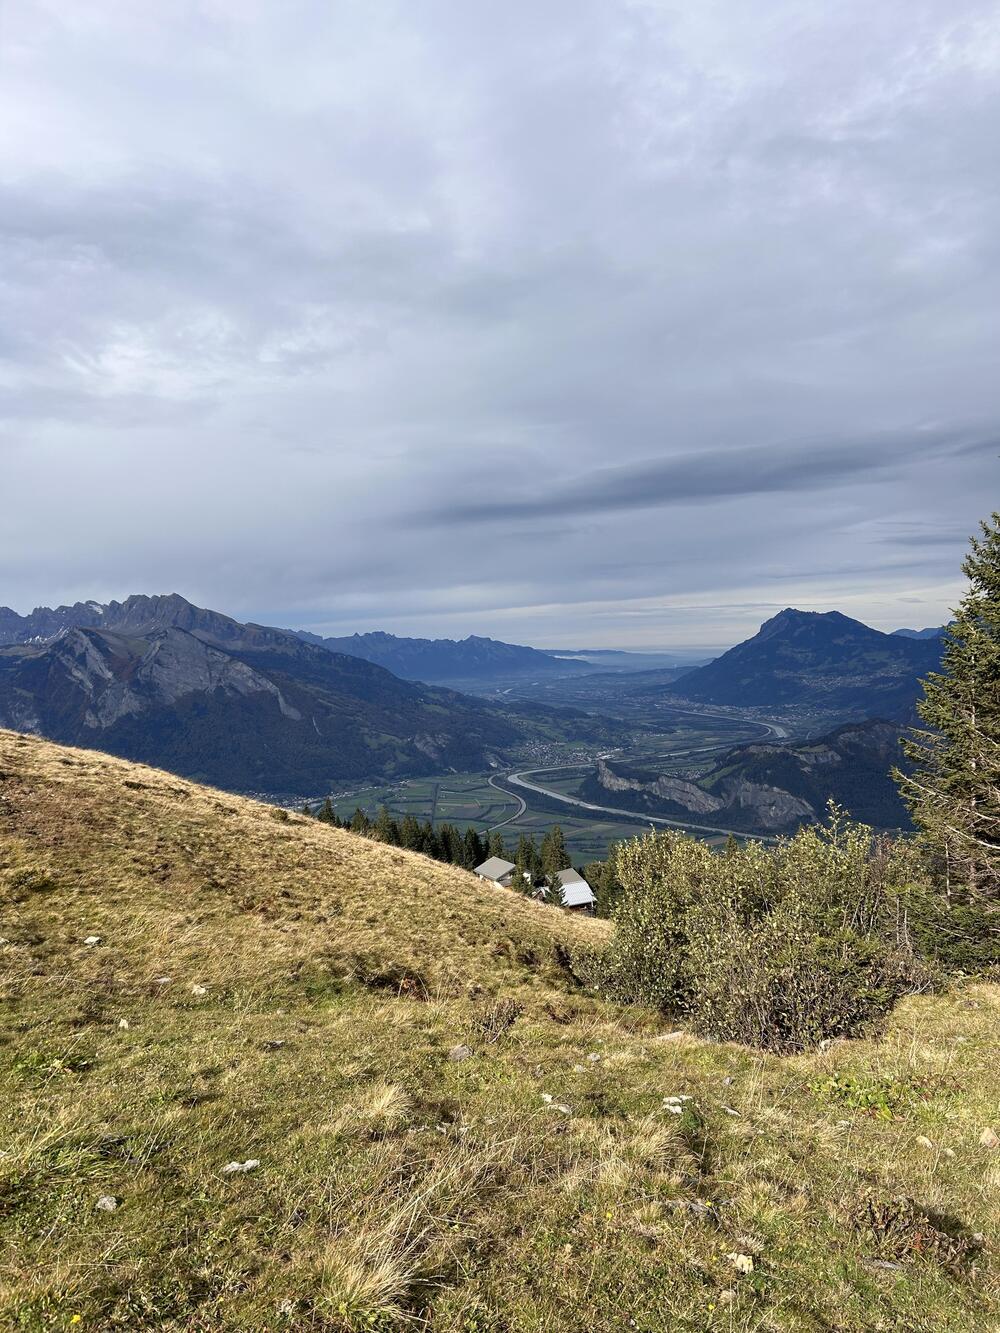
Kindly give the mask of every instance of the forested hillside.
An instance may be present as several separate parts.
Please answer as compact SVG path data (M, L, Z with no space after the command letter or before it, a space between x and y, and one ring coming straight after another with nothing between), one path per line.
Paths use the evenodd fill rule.
M910 722L922 678L941 663L942 639L919 639L881 633L838 612L818 613L786 609L765 623L755 636L666 687L666 692L699 702L748 707L785 707L806 706L859 719L876 717Z

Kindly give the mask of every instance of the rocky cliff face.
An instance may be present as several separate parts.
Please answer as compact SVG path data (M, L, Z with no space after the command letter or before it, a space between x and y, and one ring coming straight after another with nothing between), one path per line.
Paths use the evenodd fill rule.
M599 761L592 777L585 782L580 794L599 803L614 793L615 803L640 811L675 818L697 819L712 814L725 826L760 833L788 833L803 824L822 820L831 798L860 820L884 828L908 827L908 818L891 775L892 768L902 763L899 726L878 721L848 725L814 741L798 744L755 743L734 748L696 779L646 772L611 761Z
M782 831L814 818L814 812L807 802L777 787L745 780L727 780L718 791L709 790L695 782L670 775L659 775L645 782L636 777L624 777L605 761L598 761L597 780L603 791L637 796L650 813L676 814L680 817L725 814L735 818L734 827L749 827L764 832Z
M27 616L20 616L9 608L0 607L0 645L50 643L67 630L94 628L130 636L150 634L163 629L181 629L219 645L245 643L273 643L294 637L282 631L252 624L244 624L218 612L196 606L177 594L161 595L133 595L120 602L114 601L104 604L93 601L54 608L37 608Z
M632 793L647 797L654 801L674 804L692 813L705 814L713 813L723 808L725 804L723 799L715 796L699 787L694 782L672 776L662 775L645 780L619 772L605 760L598 760L596 772L598 782L605 792L617 794Z
M523 738L524 726L476 699L399 680L378 666L302 642L291 634L238 622L170 598L134 598L116 607L113 618L125 629L77 627L62 630L52 641L0 647L0 724L68 743L92 746L238 790L315 794L346 778L398 776L486 766Z
M54 608L39 607L27 616L22 616L7 607L0 607L0 646L13 644L49 642L66 629L77 627L89 627L101 624L105 608L95 601Z
M175 704L187 695L203 692L246 696L257 693L274 697L282 716L300 721L302 715L286 702L277 684L242 662L223 653L179 629L161 629L141 638L74 628L58 638L50 649L51 669L64 671L67 684L74 686L89 703L83 717L84 726L98 730L111 727L123 717L140 714L149 707Z

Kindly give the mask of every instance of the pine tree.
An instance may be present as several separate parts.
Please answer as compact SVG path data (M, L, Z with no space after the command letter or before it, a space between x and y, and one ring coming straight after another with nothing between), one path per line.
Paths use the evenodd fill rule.
M311 807L309 803L305 802L302 807L301 814L307 817L312 817L313 812Z
M420 824L418 844L418 850L425 855L434 855L435 835L431 821L429 819Z
M424 840L425 844L424 849L426 854L440 861L448 860L443 850L441 840L438 832L429 819L424 827L425 831Z
M596 900L595 914L602 917L610 917L622 892L622 887L617 877L614 861L616 844L609 846L607 861L588 862L583 869L583 876L594 892Z
M371 830L371 822L367 814L359 807L356 808L349 825L351 831L357 833L364 835L368 835Z
M949 897L996 901L1000 894L1000 515L994 512L990 523L981 523L982 535L971 539L971 549L962 566L970 585L947 632L941 671L930 675L923 683L924 697L917 707L926 729L917 730L903 746L913 772L895 775L913 817L925 840L942 858Z
M540 865L538 851L533 836L520 834L515 855L516 872L513 882L518 889L530 893L540 878Z
M455 826L449 823L444 823L439 826L437 834L440 850L441 860L455 864L461 864L461 837Z
M400 831L396 822L390 815L387 808L384 804L380 806L373 830L374 837L381 841L391 845L398 845L400 840Z
M333 824L339 823L337 816L332 804L331 798L327 795L317 814L317 818L324 823Z
M400 826L400 845L409 850L421 850L421 832L419 822L412 813L407 813L404 817Z
M507 855L502 835L498 830L489 832L486 851L488 857L498 857L503 859L507 859Z
M540 855L542 873L551 886L556 883L556 877L560 871L569 867L571 863L566 847L563 833L560 825L554 825L545 835L542 842Z
M470 826L466 830L463 841L463 857L462 864L469 869L474 868L485 860L483 844L475 829Z

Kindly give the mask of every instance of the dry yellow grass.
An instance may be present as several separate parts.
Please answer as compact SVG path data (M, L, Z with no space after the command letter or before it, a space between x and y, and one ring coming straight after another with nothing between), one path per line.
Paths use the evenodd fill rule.
M1 732L0 767L6 774L0 827L8 839L20 840L27 860L44 865L46 856L73 861L78 918L66 922L69 946L102 932L102 962L119 940L129 940L128 957L142 960L147 976L190 959L187 974L196 985L198 968L212 972L213 984L255 981L258 971L285 972L303 960L327 959L331 968L350 967L362 980L440 995L499 985L508 975L533 976L551 966L563 971L556 958L599 945L607 930L603 922L573 916L481 882L461 871L409 852L376 844L317 822L94 752L57 747L35 738ZM255 969L248 975L240 943L247 937Z
M468 1333L562 1330L984 1330L996 1327L999 1289L994 1244L1000 1158L980 1137L998 1122L996 1037L1000 992L988 984L905 1002L880 1038L786 1059L667 1033L654 1014L615 1008L586 986L591 956L605 943L606 926L533 903L446 866L108 757L0 732L0 999L0 1328L215 1331L431 1328ZM918 1205L892 1233L871 1228L900 1194ZM488 1040L496 1000L516 1001L517 1021ZM885 1118L851 1103L853 1085L885 1098ZM448 1058L460 1042L473 1050L465 1061Z

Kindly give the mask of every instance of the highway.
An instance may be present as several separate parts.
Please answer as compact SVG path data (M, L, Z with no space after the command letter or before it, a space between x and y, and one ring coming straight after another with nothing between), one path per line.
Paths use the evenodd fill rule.
M731 833L742 838L750 837L763 842L776 842L775 838L722 827L705 825L688 821L681 821L625 809L590 803L529 781L528 778L537 774L562 771L559 767L553 767L508 774L506 780L512 784L543 795L566 804L593 812L622 816L645 823L674 827L682 830L708 833L727 836Z
M752 836L757 840L768 843L777 842L775 837L757 834L751 835L744 831L667 818L630 810L587 802L528 780L535 775L563 771L563 767L578 767L574 766L554 766L506 774L506 782L571 806L591 812L625 817L652 825L661 825L689 831L727 836L731 833L740 837ZM487 782L496 790L515 797L520 803L520 808L512 815L489 830L491 832L514 823L527 810L527 803L515 792L507 792L496 784L492 775ZM732 741L716 742L707 746L673 752L671 759L733 748ZM785 739L789 733L783 725L754 719L751 724L762 727L764 732L759 739L772 736L776 739ZM680 708L671 708L675 712L686 713L703 718L714 716L722 717L731 716L721 712L701 712Z
M512 797L519 802L519 807L515 813L503 821L491 827L487 832L493 832L503 828L517 820L526 810L527 804L517 792L509 792L497 785L493 776L488 778L488 784L503 795Z

